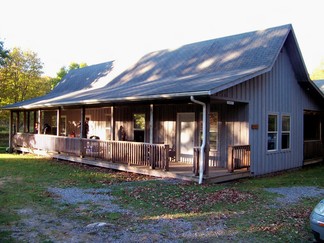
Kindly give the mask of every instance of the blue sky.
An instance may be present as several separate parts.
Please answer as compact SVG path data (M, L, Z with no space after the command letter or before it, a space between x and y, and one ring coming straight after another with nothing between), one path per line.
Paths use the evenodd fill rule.
M6 48L20 47L24 50L30 50L37 53L44 65L44 75L55 76L60 67L67 66L72 62L85 62L89 65L112 60L121 60L130 64L143 55L148 52L162 49L175 48L188 43L204 40L291 23L294 29L308 71L312 72L324 57L324 43L323 18L324 0L303 1L287 0L258 1L254 0L229 0L223 1L201 0L197 1L187 0L112 0L57 0L53 1L37 0L1 0L0 38L4 43Z

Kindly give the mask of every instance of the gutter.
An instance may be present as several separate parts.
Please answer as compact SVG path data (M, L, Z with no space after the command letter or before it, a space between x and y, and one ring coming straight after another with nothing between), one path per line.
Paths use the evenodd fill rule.
M70 101L64 102L65 97L61 99L64 100L60 102L50 101L46 103L39 103L43 101L40 101L35 102L36 104L31 103L26 105L16 106L12 104L6 106L0 107L0 110L19 110L27 109L54 108L60 106L68 106L91 105L95 105L105 103L129 102L142 101L163 99L182 98L188 97L188 95L204 96L204 95L208 96L211 93L208 91L198 91L196 92L182 93L160 94L156 95L134 96L118 98L96 99L91 99L75 101Z
M203 139L202 144L200 150L199 168L199 184L202 184L203 178L204 166L205 156L206 138L206 104L203 102L199 101L194 98L194 96L191 96L190 98L192 102L203 106L203 135Z

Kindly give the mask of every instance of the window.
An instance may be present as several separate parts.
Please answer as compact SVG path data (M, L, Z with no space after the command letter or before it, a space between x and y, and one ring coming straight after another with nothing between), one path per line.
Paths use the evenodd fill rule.
M144 142L144 138L145 124L145 114L140 113L142 114L135 114L133 115L134 127L133 125L134 133L134 141L139 142Z
M218 112L210 112L209 120L210 124L209 137L210 150L213 151L217 151L218 149ZM200 144L202 143L202 139L203 139L202 135L203 131L202 132L203 124L203 120L202 113L200 113Z
M106 114L105 119L105 126L106 136L106 140L111 140L111 116L110 114Z
M60 120L60 131L59 136L66 136L66 117L65 115L61 115ZM57 116L52 116L51 122L52 128L52 134L56 135L57 133Z
M278 121L278 116L273 114L269 115L268 116L268 134L267 149L268 151L272 151L277 150L278 138L278 125L277 127Z
M282 116L282 120L281 143L281 149L290 149L290 116L288 115L284 115Z

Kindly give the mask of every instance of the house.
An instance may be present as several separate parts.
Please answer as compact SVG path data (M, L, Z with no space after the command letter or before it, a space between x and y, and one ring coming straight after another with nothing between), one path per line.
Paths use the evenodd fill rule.
M108 162L148 167L168 171L175 162L193 168L192 178L201 182L208 179L215 170L228 170L231 174L244 168L249 175L260 175L300 167L306 164L323 160L323 130L324 95L309 78L293 29L290 24L267 29L189 44L176 49L153 52L146 55L133 65L119 73L114 73L114 61L87 67L69 72L53 91L45 96L10 105L3 108L11 111L10 124L10 147L30 151L48 151L78 155L84 158L90 157ZM52 135L40 134L45 123L50 125ZM36 135L33 127L36 122L39 126ZM120 165L112 168L121 169Z

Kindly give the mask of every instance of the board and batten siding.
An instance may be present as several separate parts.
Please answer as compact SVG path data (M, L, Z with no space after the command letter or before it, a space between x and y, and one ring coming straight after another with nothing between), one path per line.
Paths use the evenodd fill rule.
M290 60L285 47L283 47L271 71L233 87L215 94L215 98L220 97L235 100L246 101L248 104L248 114L249 140L248 142L251 146L251 171L254 175L258 175L299 167L303 165L303 119L304 110L318 110L319 108L310 95L307 94L298 83ZM269 152L267 149L267 123L269 114L277 114L279 118L278 121L278 150ZM290 149L286 150L281 150L281 136L281 115L290 115L291 122L290 145ZM257 125L257 129L250 128L252 124Z
M247 103L235 103L234 105L230 105L219 103L214 103L212 100L211 105L211 112L218 112L218 142L217 151L211 151L210 154L211 166L226 168L227 164L228 145L245 145L249 143L249 137L248 114L248 107Z

